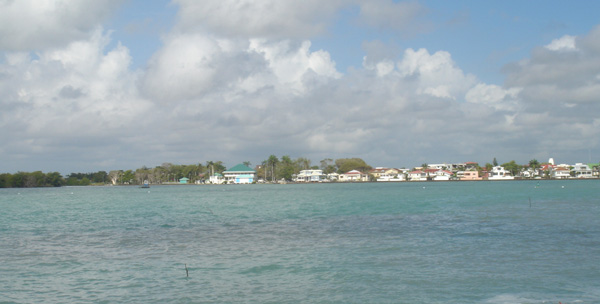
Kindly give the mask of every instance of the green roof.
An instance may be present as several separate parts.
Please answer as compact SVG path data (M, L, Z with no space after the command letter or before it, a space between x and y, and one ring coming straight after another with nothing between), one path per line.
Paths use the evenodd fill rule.
M228 170L224 171L227 172L250 172L255 173L255 170L254 170L243 164L239 164L233 167Z

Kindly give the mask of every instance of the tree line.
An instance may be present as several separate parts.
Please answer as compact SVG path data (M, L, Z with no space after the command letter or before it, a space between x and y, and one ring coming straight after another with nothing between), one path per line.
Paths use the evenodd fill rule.
M113 170L109 172L103 171L88 173L71 173L64 177L58 172L44 173L40 171L30 172L18 172L13 174L7 173L0 174L0 188L58 187L63 186L81 186L110 184L115 185L141 185L146 181L152 184L177 183L182 177L187 177L191 183L207 181L212 174L222 174L227 169L222 161L207 161L203 163L182 165L167 163L151 168L144 166L135 170ZM310 159L301 157L294 159L286 155L281 157L271 155L254 168L257 172L257 177L266 180L291 180L294 175L305 169L322 169L325 174L336 172L343 173L354 169L365 172L373 168L360 158L347 158L334 160L329 158L320 161L319 165L313 165ZM242 163L252 168L249 160Z
M191 183L208 181L210 176L217 173L221 174L227 169L222 161L207 161L203 164L180 165L169 163L164 163L153 168L144 167L133 170L113 170L109 172L101 171L90 173L72 173L64 177L58 172L43 173L42 171L9 173L0 174L0 188L50 187L100 185L108 184L117 185L141 185L146 181L152 184L177 183L182 177L187 177ZM335 173L343 173L353 170L357 170L365 173L373 168L360 158L343 158L339 159L325 158L317 164L313 164L310 159L302 157L294 159L287 155L281 156L271 155L255 167L257 178L267 181L285 180L289 181L302 170L313 169L322 169L324 174ZM525 166L517 164L514 160L501 165L515 176ZM478 171L491 170L492 166L498 166L497 162L495 157L491 163L487 163L483 166L476 165ZM536 169L544 165L533 158L526 166ZM253 165L248 161L244 161L244 165L250 167ZM427 164L421 166L426 168Z

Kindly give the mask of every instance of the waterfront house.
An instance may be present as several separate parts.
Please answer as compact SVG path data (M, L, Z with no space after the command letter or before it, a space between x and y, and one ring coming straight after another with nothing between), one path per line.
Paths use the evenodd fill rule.
M441 164L427 164L427 169L431 169L442 170L451 169L452 165L450 164L443 163Z
M223 172L224 178L226 183L231 184L246 184L253 183L256 178L256 171L242 164L238 164L230 169Z
M369 171L369 173L375 180L380 181L403 181L404 179L404 174L401 173L399 169L378 167Z
M218 173L214 173L213 175L209 177L209 183L214 184L222 184L224 181L224 177L222 174Z
M181 178L179 180L180 185L181 184L185 184L189 183L189 178L185 177Z
M371 175L376 179L380 178L380 177L383 173L384 175L387 168L381 167L377 167L375 168L370 170L369 173Z
M420 170L416 170L408 173L408 180L411 181L427 181L427 173L424 171Z
M554 179L566 179L571 177L570 173L570 169L569 169L562 166L560 167L556 167L552 169L551 173L551 177Z
M550 178L552 177L552 171L557 167L554 165L549 163L547 164L542 164L539 170L540 174L541 177Z
M461 177L459 179L462 181L467 181L480 180L484 179L480 176L479 177L479 172L476 170L472 171L460 171L457 175Z
M452 177L452 172L451 172L447 170L441 170L441 169L429 174L430 178L435 181L449 181Z
M515 176L511 176L509 171L505 170L505 168L501 166L494 166L488 175L488 180L513 180Z
M530 167L524 166L519 173L519 176L522 178L533 178L539 176L539 174L538 170L535 169Z
M591 168L586 164L580 163L576 163L571 170L572 171L575 178L593 178L593 172Z
M379 175L376 180L379 182L393 182L406 181L406 177L404 173L401 170L397 169L387 169L385 172Z
M330 173L325 176L327 176L327 180L330 181L335 181L339 180L339 178L340 174L333 172L334 173Z
M339 175L339 181L342 182L364 182L369 180L368 175L357 170L352 170L350 171Z
M301 170L296 176L294 180L297 182L321 182L325 180L326 176L326 175L323 174L323 170L320 170L316 169L318 170Z

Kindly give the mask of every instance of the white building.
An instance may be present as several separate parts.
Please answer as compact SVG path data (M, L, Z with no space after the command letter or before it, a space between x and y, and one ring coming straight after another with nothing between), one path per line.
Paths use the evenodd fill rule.
M214 184L222 184L224 181L225 180L222 174L218 173L215 173L209 177L209 183Z
M342 182L364 182L369 180L368 175L357 170L352 170L350 171L339 175L339 181Z
M321 182L325 180L327 176L323 174L323 170L301 170L294 180L297 182Z
M420 170L416 170L409 173L408 174L408 180L411 181L427 181L427 173L424 171Z
M427 168L422 168L425 169L434 169L443 170L450 169L452 168L452 164L449 164L444 163L440 164L429 164L428 163Z
M551 177L554 179L566 179L571 177L569 169L564 167L556 167L552 169L551 173Z
M593 172L591 168L586 164L580 163L576 163L571 170L574 174L575 178L593 178Z
M391 175L383 174L376 180L379 182L395 182L406 181L405 175L401 173L398 174L394 175Z
M231 184L246 184L253 183L256 177L256 171L242 164L239 164L228 170L223 172L226 183Z
M489 172L488 179L489 180L513 180L515 176L511 176L509 171L505 170L505 168L501 166L496 166L492 168L493 169Z
M439 170L432 174L429 175L434 177L432 179L435 181L449 181L452 177L452 172L445 170Z
M330 181L335 181L339 180L339 178L340 174L334 172L332 173L327 174L327 180Z

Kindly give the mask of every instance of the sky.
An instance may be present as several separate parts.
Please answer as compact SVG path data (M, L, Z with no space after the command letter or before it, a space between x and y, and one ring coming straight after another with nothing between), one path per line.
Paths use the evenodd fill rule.
M373 167L415 167L424 163L497 162L527 163L533 158L543 163L552 157L557 163L599 162L600 153L600 1L513 1L473 1L312 0L298 1L264 0L174 0L170 1L118 0L0 0L0 172L34 171L91 172L159 166L163 163L190 164L223 161L228 168L249 160L255 166L272 155L309 158L315 166L321 159L360 157Z

